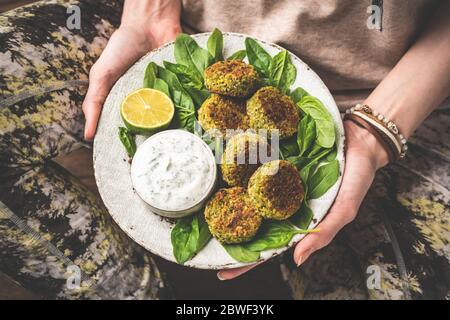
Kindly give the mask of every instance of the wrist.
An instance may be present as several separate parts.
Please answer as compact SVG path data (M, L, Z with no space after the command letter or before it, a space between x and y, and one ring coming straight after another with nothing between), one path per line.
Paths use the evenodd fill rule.
M174 40L178 34L182 32L182 29L179 21L167 20L163 20L154 25L150 25L146 27L147 36L153 43L153 47L158 47L166 43Z
M158 47L167 42L174 40L177 34L181 32L181 25L180 21L181 9L181 0L168 0L170 1L156 0L151 1L145 0L126 0L124 6L121 22L121 28L132 28L139 31L150 45L151 49Z
M355 152L369 159L371 163L374 170L377 170L385 166L389 163L389 158L387 150L383 146L377 139L374 135L364 128L357 125L351 121L345 121L344 124L346 132L347 140L347 151Z

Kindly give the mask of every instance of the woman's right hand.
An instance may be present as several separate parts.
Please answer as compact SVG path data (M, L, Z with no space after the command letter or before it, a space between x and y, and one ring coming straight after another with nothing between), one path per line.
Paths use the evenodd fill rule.
M181 30L179 19L179 15L173 10L165 16L167 19L156 17L155 11L148 10L152 15L152 19L143 19L135 16L141 8L127 8L127 2L126 1L121 26L114 32L104 50L98 60L91 68L89 76L89 86L82 107L86 120L84 135L86 140L93 140L96 130L98 121L103 104L110 90L119 77L137 60L151 50L158 47L167 42L174 40L177 35ZM137 2L129 2L131 7L137 5ZM150 20L158 22L150 24ZM171 9L167 7L164 9Z

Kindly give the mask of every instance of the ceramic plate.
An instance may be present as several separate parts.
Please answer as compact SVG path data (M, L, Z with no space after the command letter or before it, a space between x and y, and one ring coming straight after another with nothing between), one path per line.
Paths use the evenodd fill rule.
M105 102L99 123L94 143L94 162L95 176L100 194L111 216L129 237L149 251L166 259L175 262L172 250L170 236L174 223L152 212L149 207L137 194L133 189L130 174L130 165L125 151L118 137L118 127L123 125L120 115L120 104L127 94L142 87L144 74L147 64L152 61L160 65L166 60L174 63L174 43L172 42L150 52L133 65L115 84ZM342 121L335 102L327 88L317 74L296 56L290 53L291 59L297 70L297 78L292 88L299 86L303 87L307 92L321 100L334 119L337 132L337 158L340 164L340 177L335 185L325 194L320 198L311 201L310 205L314 213L314 218L309 228L313 228L323 219L335 198L341 182L341 178L344 166L344 131ZM212 239L196 256L184 265L202 269L220 269L240 267L246 264L234 261L215 239ZM245 49L244 40L248 36L234 33L224 33L224 56L227 57L238 50ZM302 239L303 235L296 235L288 246L274 250L268 250L261 253L261 262L281 253ZM282 48L274 44L255 39L272 56L279 52ZM201 47L205 48L209 33L192 35ZM146 137L138 136L137 141L138 146L144 141Z

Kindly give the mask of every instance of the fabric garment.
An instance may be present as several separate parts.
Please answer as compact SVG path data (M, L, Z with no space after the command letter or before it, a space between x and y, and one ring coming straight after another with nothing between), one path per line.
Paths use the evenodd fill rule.
M338 105L341 110L354 105L367 97L371 91L387 74L405 53L420 31L431 13L439 1L432 0L399 1L387 0L383 1L363 0L279 0L275 1L249 0L220 1L212 0L183 0L182 21L187 31L195 33L211 31L216 27L224 31L242 33L276 43L296 54L320 76L331 91Z
M64 299L146 299L169 298L171 293L166 286L162 275L150 255L125 235L112 221L101 200L80 184L78 180L51 160L55 157L64 155L84 145L83 138L84 117L81 106L86 91L89 70L100 54L112 32L119 25L122 6L121 2L85 0L81 1L45 1L4 13L0 17L0 252L0 271L39 297L49 299L59 298ZM79 6L83 16L81 30L69 30L66 25L67 7L73 3Z

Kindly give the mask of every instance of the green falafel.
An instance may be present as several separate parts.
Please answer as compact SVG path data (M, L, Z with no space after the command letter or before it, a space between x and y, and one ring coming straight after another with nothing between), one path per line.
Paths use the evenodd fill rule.
M209 201L205 209L205 218L211 233L219 242L227 244L238 243L248 241L255 236L262 222L262 216L254 209L253 209L247 194L246 189L238 187L226 189L220 189Z
M227 128L235 130L239 129L246 130L248 127L248 117L246 114L245 103L239 100L222 96L213 93L208 99L206 99L198 111L198 120L204 130L210 130L215 129L220 131L225 138Z
M271 157L271 150L267 140L255 133L250 132L246 132L235 135L228 141L224 152L222 156L221 170L224 181L230 186L236 186L247 187L249 179L261 164L262 162L261 156Z
M263 217L278 220L284 220L289 218L299 209L304 198L304 189L299 172L294 165L287 161L283 160L276 160L267 163L258 168L249 181L248 193L252 202Z
M255 68L251 65L239 60L228 60L224 61L219 61L205 69L204 73L205 87L211 92L233 97L247 97L251 95L260 83L260 78Z
M261 129L271 130L278 129L279 131L280 138L286 138L296 134L299 120L299 113L292 99L288 96L281 93L277 88L268 86L260 89L247 101L247 113L249 117L250 127L256 130Z

